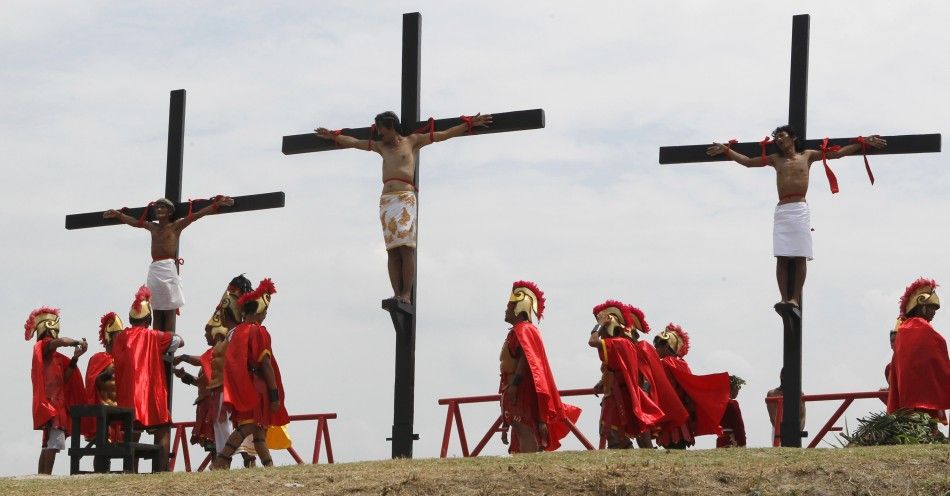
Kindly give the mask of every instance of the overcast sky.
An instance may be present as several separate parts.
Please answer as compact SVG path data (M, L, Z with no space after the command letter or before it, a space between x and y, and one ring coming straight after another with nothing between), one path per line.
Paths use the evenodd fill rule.
M947 5L943 2L547 2L4 2L0 9L0 163L3 167L0 251L5 286L0 310L8 341L0 349L8 387L1 413L0 475L34 472L41 434L31 430L30 344L22 341L22 322L37 305L61 307L63 335L90 340L90 355L98 350L98 318L109 310L125 314L150 262L146 232L125 227L65 231L64 214L140 205L163 195L169 90L188 89L183 198L285 191L287 208L205 218L185 231L181 244L186 301L178 325L191 355L203 352L202 329L230 277L245 272L255 282L270 276L278 287L268 319L291 413L338 412L330 428L337 462L388 458L392 419L393 333L389 316L378 307L391 293L378 217L380 158L358 150L283 156L280 137L323 127L365 127L377 112L399 109L401 13L422 12L422 115L435 117L544 108L547 126L541 130L451 140L422 153L416 403L416 457L437 457L446 413L437 398L495 393L498 383L498 352L507 329L502 317L512 280L534 279L546 293L549 308L540 329L560 388L589 387L599 379L599 361L586 343L594 304L616 297L640 307L656 331L672 320L689 330L693 343L687 359L696 373L729 371L749 381L739 397L752 447L771 443L763 395L779 381L782 329L771 305L778 299L771 248L774 172L731 165L658 166L658 147L734 138L757 141L787 119L791 15L811 13L808 137L941 132L950 128ZM832 196L818 164L810 189L815 251L805 288L804 385L808 394L875 390L884 384L883 367L889 359L887 339L903 288L917 276L950 279L945 223L950 179L943 154L871 157L877 184L870 186L859 156L834 162L842 193ZM469 441L475 444L496 416L497 405L463 407ZM597 438L598 399L570 399L584 409L579 426L593 440ZM193 420L193 389L178 384L173 418ZM815 433L837 404L809 405L808 431ZM314 425L294 425L292 433L304 458L310 455ZM864 400L848 411L849 427L857 416L884 408L877 400ZM69 472L64 452L54 472ZM485 453L505 452L496 438ZM939 312L934 322L940 330L948 320Z

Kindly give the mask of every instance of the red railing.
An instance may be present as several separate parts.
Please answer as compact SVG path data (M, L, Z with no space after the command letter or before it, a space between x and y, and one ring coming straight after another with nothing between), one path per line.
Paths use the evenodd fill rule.
M856 399L870 399L877 398L886 403L888 391L873 391L869 392L835 393L829 394L802 395L803 403L826 401L842 401L838 408L818 432L806 448L815 448L828 432L840 432L842 428L833 426ZM780 427L783 416L783 396L766 397L766 404L774 403L776 407L776 416L773 428L773 446L777 447L781 445Z
M502 418L501 413L471 452L469 449L459 405L475 403L497 403L501 400L499 394L479 396L461 397L439 399L438 404L448 406L444 432L440 454L440 458L446 458L452 431L453 419L457 429L463 457L474 457L479 455L482 450L495 433L501 433ZM573 396L594 395L593 388L581 389L563 390L559 392L562 397ZM595 449L585 436L581 433L573 423L568 422L570 430L589 451ZM601 439L601 449L605 440Z
M334 463L332 448L327 420L338 418L336 413L321 413L315 414L293 415L289 417L291 422L317 420L317 426L311 464L319 463L321 448L325 442L327 463ZM172 443L172 449L169 470L174 471L178 453L181 451L186 473L192 471L189 448L188 437L186 433L186 428L194 428L195 422L176 422L171 425L175 431ZM291 447L286 450L299 465L305 463L295 449ZM198 472L203 471L211 462L211 456L209 452L197 469Z

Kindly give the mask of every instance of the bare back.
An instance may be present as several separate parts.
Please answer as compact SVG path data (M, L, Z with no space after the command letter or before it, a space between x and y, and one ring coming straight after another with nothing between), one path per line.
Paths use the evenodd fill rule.
M373 141L373 149L383 157L382 170L382 178L384 182L383 193L402 191L412 191L415 173L416 155L416 140L414 136L407 137L397 136L395 143L388 143L384 141Z
M810 166L814 160L813 156L814 150L807 150L798 152L791 156L785 156L781 154L774 154L770 156L770 164L776 171L776 183L779 200L779 204L804 201L808 190Z

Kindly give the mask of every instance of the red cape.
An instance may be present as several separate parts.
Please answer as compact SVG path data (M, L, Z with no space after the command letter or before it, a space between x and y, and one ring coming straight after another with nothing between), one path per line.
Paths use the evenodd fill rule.
M729 374L725 372L705 375L694 375L685 361L679 357L663 357L662 361L673 378L691 400L695 412L692 425L693 436L713 434L718 435L722 433L720 425L726 406L730 398L730 383Z
M627 434L634 436L651 429L663 419L664 413L661 408L657 405L641 387L640 378L640 365L635 344L629 339L622 337L602 339L601 359L605 367L621 378L626 387L620 388L615 386L611 393L616 396L615 401L622 401L622 408L618 409L619 419Z
M95 386L97 378L100 374L114 362L112 356L106 352L98 352L91 356L87 364L87 369L85 377L85 391L87 404L99 404L98 394Z
M85 404L95 405L100 403L96 386L97 377L107 368L113 364L113 358L108 352L97 352L89 358L85 378ZM96 421L91 418L84 418L82 424L82 434L87 437L91 437L95 435L95 429Z
M512 328L511 335L515 338L522 349L531 373L530 379L537 401L539 420L547 425L548 433L548 439L546 451L553 451L560 447L560 442L570 431L570 427L564 422L565 418L575 424L581 412L580 408L562 402L554 379L538 329L531 322L520 322ZM527 385L523 382L521 390L528 391ZM517 446L516 441L513 437L512 445Z
M679 397L674 387L670 381L664 366L654 347L645 341L637 341L635 345L640 365L640 372L650 386L649 398L665 413L658 426L662 429L670 429L678 427L688 422L689 414Z
M32 408L34 429L41 430L48 422L52 421L53 426L64 430L67 436L71 434L71 425L68 407L72 405L84 403L84 391L82 375L78 368L73 369L68 380L65 379L65 373L71 360L61 353L55 351L44 357L43 351L52 338L45 337L34 343L31 373L33 392Z
M887 406L888 414L900 409L912 409L925 410L938 417L950 407L950 360L946 341L926 320L914 317L900 324L894 344L894 350L890 370L890 385Z
M113 354L117 392L117 404L121 407L134 409L137 421L144 426L155 426L169 423L168 394L164 364L162 357L171 342L171 334L142 327L130 327L116 334L114 338L112 353Z
M213 358L212 355L213 347L209 347L199 358L201 364L201 368L207 381L210 382L212 379L212 362Z
M266 327L251 323L242 323L234 329L225 355L223 403L234 412L250 413L257 424L264 426L281 426L290 422L284 403L285 397L279 368L271 348L271 338ZM259 367L263 361L264 357L269 355L274 373L280 401L280 406L277 412L271 412L269 406L270 402L265 384L262 389L255 381L263 382L263 377L252 373L248 367Z
M735 438L737 447L746 447L746 433L740 407L736 400L730 399L728 403L724 414L720 423L723 429L732 429L732 438L728 434L724 432L717 438L716 448L732 447L732 439Z

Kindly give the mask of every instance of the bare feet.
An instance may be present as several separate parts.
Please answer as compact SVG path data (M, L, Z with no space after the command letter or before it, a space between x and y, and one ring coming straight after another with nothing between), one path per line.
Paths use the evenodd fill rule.
M797 300L794 298L789 298L785 303L795 308L799 308L799 304Z
M412 305L411 304L411 296L407 295L398 295L394 297L397 300L404 303Z

